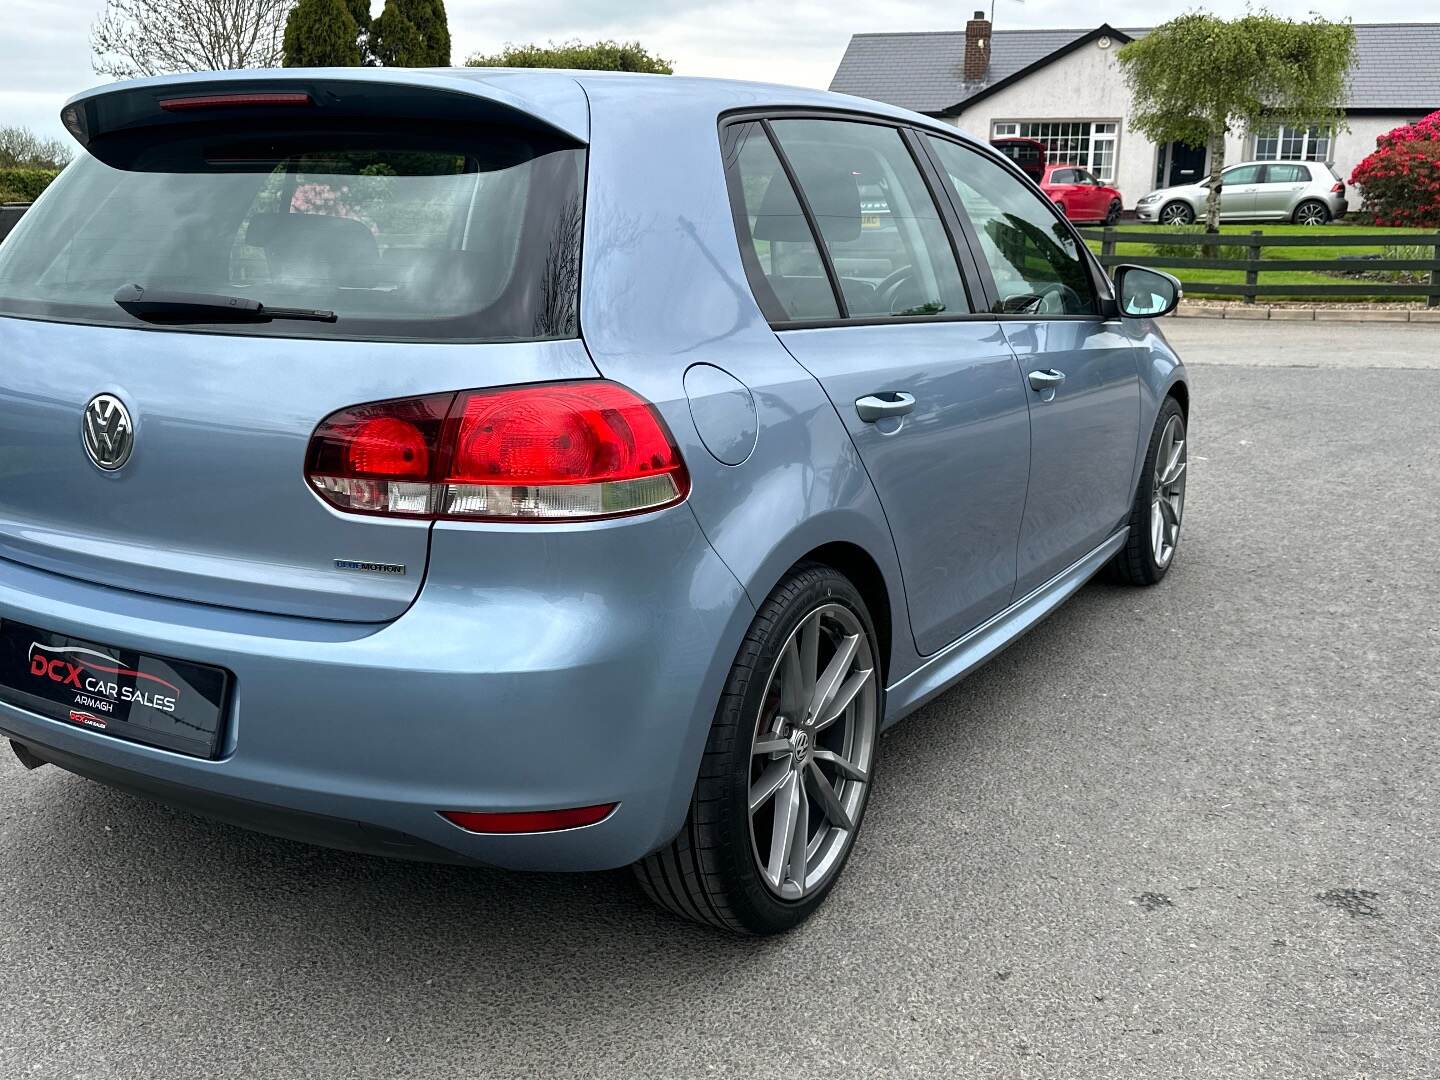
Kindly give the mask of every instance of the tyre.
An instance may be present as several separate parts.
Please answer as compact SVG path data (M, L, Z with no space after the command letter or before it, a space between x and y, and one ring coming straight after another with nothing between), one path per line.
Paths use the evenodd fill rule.
M1311 199L1301 202L1296 208L1292 216L1292 222L1301 225L1323 225L1329 223L1331 216L1329 208L1323 201Z
M1110 565L1112 578L1135 585L1153 585L1162 579L1173 562L1179 541L1184 509L1188 455L1185 417L1177 399L1167 396L1155 423L1131 514L1127 542Z
M1160 223L1168 225L1187 225L1195 222L1195 214L1193 209L1189 204L1179 201L1173 201L1162 206L1159 216Z
M1104 221L1107 226L1112 226L1118 223L1121 217L1123 210L1122 203L1118 200L1113 200L1108 208Z
M873 621L860 594L844 576L826 565L801 564L777 586L757 612L730 672L711 729L686 822L670 843L633 867L643 890L659 905L683 917L737 933L764 935L788 931L819 908L840 875L858 833L870 792L884 695Z

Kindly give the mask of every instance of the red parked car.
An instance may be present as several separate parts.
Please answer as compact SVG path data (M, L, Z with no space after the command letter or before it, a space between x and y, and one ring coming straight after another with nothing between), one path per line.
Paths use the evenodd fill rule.
M991 145L1014 163L1028 176L1038 184L1043 179L1047 162L1047 150L1042 142L1028 138L1014 137L991 140Z
M1103 184L1083 168L1070 164L1051 164L1046 166L1040 185L1043 191L1063 212L1071 221L1102 221L1107 224L1114 224L1119 220L1122 210L1121 193L1115 188Z

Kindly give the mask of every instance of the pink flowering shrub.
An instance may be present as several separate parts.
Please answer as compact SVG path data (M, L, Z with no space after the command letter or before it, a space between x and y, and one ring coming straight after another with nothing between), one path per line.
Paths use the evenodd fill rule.
M1356 166L1349 181L1362 192L1367 210L1371 212L1378 226L1413 226L1440 229L1440 110L1412 124L1397 128L1379 137L1376 150Z

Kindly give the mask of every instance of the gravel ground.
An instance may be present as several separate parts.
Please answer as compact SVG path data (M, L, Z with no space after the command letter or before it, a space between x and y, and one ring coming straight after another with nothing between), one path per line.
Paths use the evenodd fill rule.
M1186 537L1171 576L1149 592L1094 583L1040 629L884 738L879 786L856 855L827 908L809 926L779 941L737 941L691 927L646 907L626 875L532 876L411 865L344 855L248 834L154 806L48 768L31 774L0 759L0 1077L97 1078L768 1077L1317 1078L1428 1077L1440 1072L1440 828L1436 822L1440 694L1440 586L1433 555L1440 524L1440 327L1306 326L1192 321L1166 327L1193 365L1195 408Z

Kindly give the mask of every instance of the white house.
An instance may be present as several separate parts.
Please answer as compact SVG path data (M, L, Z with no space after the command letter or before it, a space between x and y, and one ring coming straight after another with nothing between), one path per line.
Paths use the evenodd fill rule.
M1091 29L993 31L981 11L960 31L853 35L830 86L831 90L879 100L947 120L969 134L987 140L1007 136L1031 137L1047 144L1052 161L1076 162L1120 189L1127 207L1155 187L1195 181L1209 171L1206 150L1179 144L1156 145L1129 126L1130 94L1116 60L1117 48L1149 31L1101 26ZM1294 130L1285 128L1237 133L1227 140L1225 160L1328 160L1346 180L1355 166L1376 147L1376 136L1440 108L1440 22L1356 25L1356 62L1349 75L1346 105L1347 130Z

